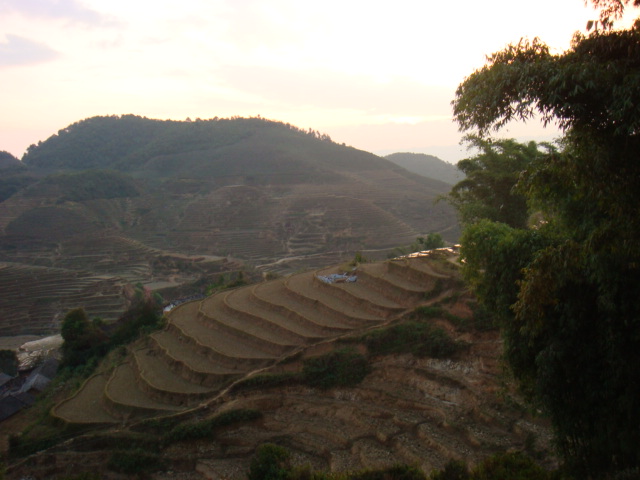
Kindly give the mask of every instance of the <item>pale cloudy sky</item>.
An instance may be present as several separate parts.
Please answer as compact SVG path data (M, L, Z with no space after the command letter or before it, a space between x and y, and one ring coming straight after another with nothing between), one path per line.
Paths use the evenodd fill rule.
M567 48L574 32L598 15L581 0L543 0L523 2L516 0L385 0L326 0L319 2L295 0L0 0L0 148L20 157L30 144L43 140L69 124L90 116L131 113L159 119L186 119L257 115L328 133L335 141L380 154L402 151L431 153L451 162L465 157L465 149L458 145L461 136L451 118L451 102L457 84L485 62L485 56L521 38L538 36L558 52ZM531 124L512 127L504 136L539 139L552 137L556 133Z

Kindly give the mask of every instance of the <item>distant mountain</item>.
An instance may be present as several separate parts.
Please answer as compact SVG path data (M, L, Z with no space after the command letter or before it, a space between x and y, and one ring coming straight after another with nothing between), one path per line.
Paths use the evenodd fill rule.
M439 180L451 185L455 184L463 179L463 174L458 170L456 166L442 160L435 156L418 153L410 153L396 153L388 155L385 158L393 162L414 173L416 173L425 177Z
M279 122L256 118L215 119L177 122L128 115L90 118L70 125L48 139L30 147L21 162L23 173L1 178L0 187L0 270L4 263L10 266L0 278L0 320L0 332L25 333L54 329L65 308L94 304L88 314L112 320L124 303L115 298L118 285L142 283L152 288L177 287L210 275L245 267L268 273L286 274L352 259L357 251L368 257L384 258L394 247L410 245L420 234L440 233L446 241L456 242L460 231L452 208L443 202L434 205L433 199L449 191L450 186L440 181L419 176L379 156L335 143L328 136ZM69 281L38 285L38 279L68 277ZM61 301L60 294L77 304Z

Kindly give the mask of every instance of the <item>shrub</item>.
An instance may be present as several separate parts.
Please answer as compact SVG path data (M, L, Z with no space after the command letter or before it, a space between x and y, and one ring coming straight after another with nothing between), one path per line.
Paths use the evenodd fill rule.
M303 362L303 379L306 384L310 386L322 389L327 389L338 386L352 386L361 382L366 376L370 370L366 357L356 352L352 349L347 348L334 351L325 355L314 357L307 359Z
M443 330L422 322L411 321L372 331L365 335L363 339L370 354L375 355L384 355L406 353L411 353L419 357L445 358L451 356L461 348L461 344L450 338L448 334Z
M287 480L290 476L291 465L290 464L290 452L284 448L277 445L267 443L260 446L257 450L255 455L252 459L248 475L248 480Z

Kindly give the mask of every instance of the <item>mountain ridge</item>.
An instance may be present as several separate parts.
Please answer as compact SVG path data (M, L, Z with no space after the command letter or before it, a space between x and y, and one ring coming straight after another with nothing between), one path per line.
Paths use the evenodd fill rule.
M456 166L442 160L436 156L420 153L399 152L387 155L383 157L412 172L416 173L425 177L439 180L451 185L455 184L463 179L464 175L458 170Z
M23 157L20 175L3 177L7 196L0 203L0 263L18 263L27 266L62 268L68 271L111 276L114 284L183 285L198 282L200 277L245 267L263 273L287 274L342 261L360 252L380 259L396 247L410 245L417 236L439 232L448 242L455 242L460 231L453 210L443 203L434 205L433 201L450 190L448 184L419 176L379 156L335 143L327 135L262 118L209 119L190 122L154 120L132 115L88 118L70 125L46 140L30 147ZM49 318L61 318L56 295L64 292L49 285L33 322L16 319L16 313L31 310L19 297L11 298L11 325L21 324L25 330L13 333L44 333L42 325L54 325ZM28 269L13 269L12 282L19 285L31 275ZM182 254L190 261L168 262L157 258L173 258ZM78 307L83 301L95 298L78 296ZM214 261L199 262L198 258L218 258ZM106 307L95 310L103 316ZM28 325L40 325L35 331Z

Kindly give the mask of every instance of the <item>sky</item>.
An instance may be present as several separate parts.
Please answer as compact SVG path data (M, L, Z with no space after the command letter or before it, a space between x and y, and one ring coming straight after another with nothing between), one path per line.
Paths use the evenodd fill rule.
M457 85L485 63L486 56L522 38L540 37L556 54L566 50L575 31L584 31L587 22L598 14L581 0L539 0L533 3L510 0L393 0L325 0L321 2L281 0L0 0L0 148L20 158L29 145L42 141L72 123L96 115L135 114L152 118L177 120L256 115L328 134L335 141L381 155L397 152L430 153L452 163L468 156L456 124L452 120L451 102ZM501 136L529 140L549 140L559 135L553 127L545 129L535 123L512 125Z

